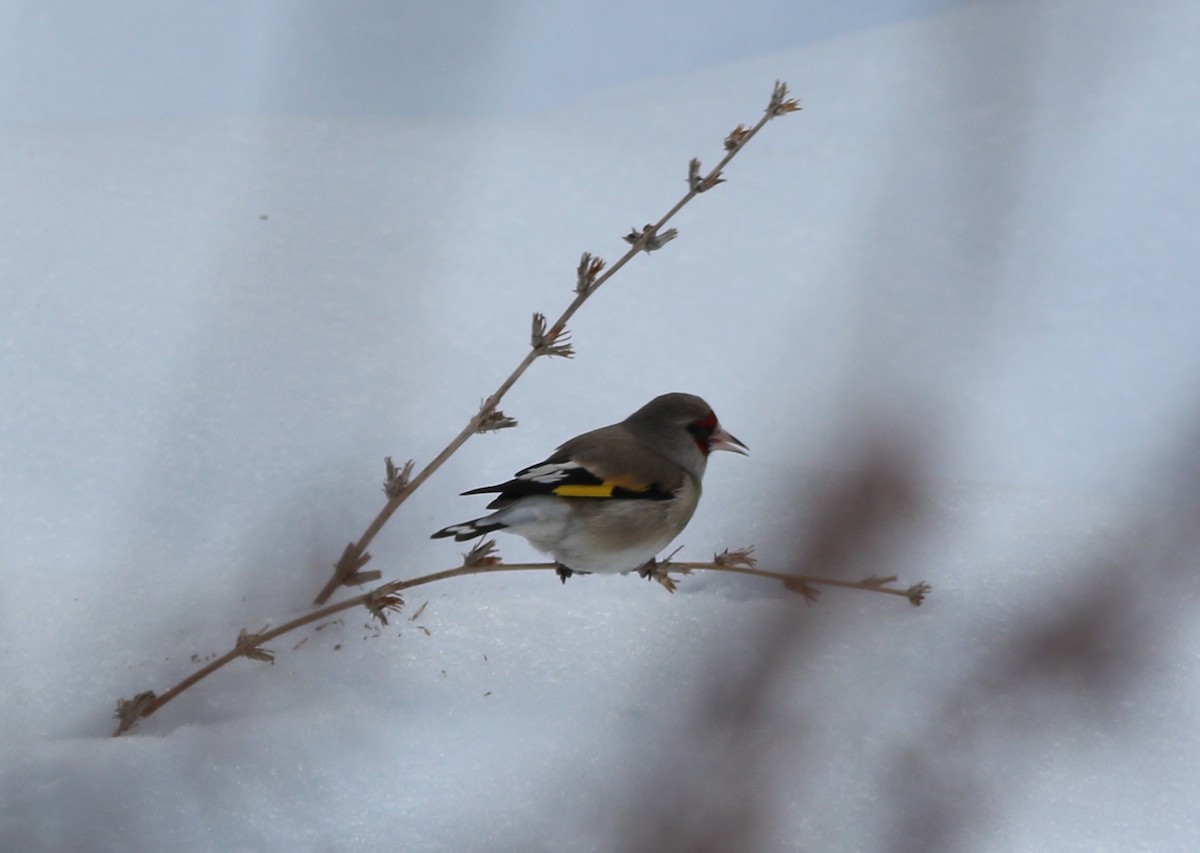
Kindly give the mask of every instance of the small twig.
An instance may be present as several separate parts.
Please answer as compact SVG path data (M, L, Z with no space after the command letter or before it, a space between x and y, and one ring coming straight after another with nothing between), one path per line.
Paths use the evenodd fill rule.
M351 543L334 568L333 574L315 598L314 604L322 606L339 587L357 585L379 576L359 571L368 558L367 548L400 505L434 473L474 434L499 427L488 425L498 412L497 408L503 397L538 357L545 355L570 357L571 351L566 334L566 324L590 296L639 253L657 250L676 235L675 229L661 230L694 197L724 181L723 169L771 119L799 109L797 102L789 98L787 85L776 80L768 105L759 121L749 129L740 123L724 140L725 155L707 175L701 176L697 159L689 164L687 193L656 222L625 237L631 247L607 271L603 260L584 252L576 272L575 297L555 322L547 329L543 318L540 336L536 317L534 323L534 344L513 370L462 429L421 471L393 490L387 490L387 502L355 543Z
M870 577L857 581L826 577L777 572L742 566L713 563L678 563L673 566L672 570L684 571L707 570L749 575L783 582L787 588L805 595L806 599L812 600L803 588L807 586L826 586L882 593L905 598L918 607L933 588L923 581L906 588L899 588L889 585L898 581L896 577Z
M387 582L366 593L312 611L277 627L257 633L242 640L231 650L213 660L159 696L149 691L138 694L133 700L118 699L116 717L120 722L113 736L118 736L128 731L139 718L148 717L177 696L234 660L244 656L275 638L338 613L361 606L366 607L374 613L375 606L404 590L421 585L464 575L488 572L538 570L552 569L553 564L492 564L477 566L462 566L409 580ZM388 603L383 606L394 610L398 605Z
M242 631L234 648L199 669L161 695L146 690L130 700L118 699L115 717L120 721L113 736L119 736L129 731L139 719L148 717L181 693L239 657L254 657L264 644L280 636L343 611L363 606L386 626L388 613L398 611L404 604L399 592L419 586L461 576L494 572L555 571L561 567L555 563L504 564L495 554L494 542L486 539L466 554L462 565L412 579L386 582L366 593L313 611L272 629L265 629L252 635ZM803 590L823 586L872 591L906 598L914 605L920 605L931 588L924 581L904 589L891 586L897 579L872 577L856 582L839 579L768 571L756 568L749 549L718 554L711 562L672 563L669 557L642 575L661 582L668 591L674 591L675 583L666 573L690 574L695 571L713 571L743 574L782 581L788 588L805 594L806 600L812 600Z

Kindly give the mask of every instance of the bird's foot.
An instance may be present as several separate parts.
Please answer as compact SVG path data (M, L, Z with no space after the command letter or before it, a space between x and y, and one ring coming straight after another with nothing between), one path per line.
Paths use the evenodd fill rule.
M648 580L658 581L667 591L673 593L676 589L676 582L668 575L671 565L669 559L661 563L656 558L652 558L636 570L639 576Z
M653 579L660 570L658 561L654 556L644 564L636 569L639 576L645 579Z
M572 569L559 562L556 562L555 567L555 572L563 584L565 584L566 580L573 575L578 574L590 574L590 572L585 572Z

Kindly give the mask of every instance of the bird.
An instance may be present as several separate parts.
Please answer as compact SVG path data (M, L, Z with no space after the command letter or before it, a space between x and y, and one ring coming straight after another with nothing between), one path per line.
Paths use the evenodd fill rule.
M552 556L562 582L575 573L623 573L637 569L648 577L659 553L684 530L696 509L709 454L719 449L747 455L748 447L722 427L710 406L697 395L675 392L658 396L620 422L581 434L560 445L547 459L518 471L510 481L468 490L461 495L494 494L488 515L445 527L430 536L465 541L499 531L520 535L537 549Z

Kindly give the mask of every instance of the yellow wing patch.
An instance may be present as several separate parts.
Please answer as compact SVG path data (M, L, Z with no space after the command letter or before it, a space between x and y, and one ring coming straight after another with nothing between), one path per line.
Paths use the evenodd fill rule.
M619 487L627 491L638 492L647 492L650 487L646 485L635 485L618 482L608 482L595 485L562 485L553 490L554 494L564 497L611 497L615 489Z
M553 493L559 496L568 497L611 497L615 487L611 484L601 484L597 485L565 485L554 488Z

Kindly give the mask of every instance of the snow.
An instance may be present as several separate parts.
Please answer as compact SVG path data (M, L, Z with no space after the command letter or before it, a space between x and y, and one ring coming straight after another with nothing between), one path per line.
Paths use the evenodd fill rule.
M855 24L698 66L694 57L611 87L543 98L534 109L443 115L250 108L8 121L0 126L0 385L3 389L0 569L0 850L653 850L699 842L766 850L1194 850L1200 842L1200 776L1195 439L1200 368L1198 43L1200 11L1194 4L1000 0ZM923 607L862 592L828 590L813 607L766 581L698 573L673 594L633 577L474 576L414 589L386 628L359 611L271 643L275 664L240 660L180 696L123 738L110 739L116 698L169 687L238 636L303 614L341 552L379 510L384 456L430 460L525 353L531 311L555 315L568 303L581 250L616 260L623 232L659 216L681 193L689 157L713 164L731 127L756 119L776 78L788 81L805 110L770 124L730 167L726 182L679 215L680 239L620 271L571 322L576 358L538 361L501 406L521 427L473 439L400 510L369 549L386 579L453 567L463 548L427 536L482 507L457 492L509 476L576 432L618 419L664 390L701 393L752 454L713 458L682 559L753 543L764 569L794 569L863 448L883 446L911 467L922 510L856 557L850 575L883 571L935 587ZM499 539L506 560L536 557L519 539Z

